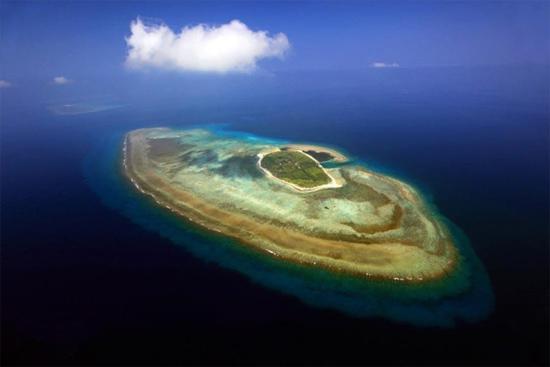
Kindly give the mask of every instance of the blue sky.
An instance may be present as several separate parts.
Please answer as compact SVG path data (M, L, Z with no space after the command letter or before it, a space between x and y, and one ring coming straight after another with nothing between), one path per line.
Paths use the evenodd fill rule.
M358 69L366 68L374 62L398 63L401 67L548 64L550 63L550 2L544 1L476 2L389 1L383 2L337 1L277 2L126 2L3 2L1 6L0 32L2 48L0 58L0 79L8 80L25 76L47 77L60 76L77 79L90 75L109 76L127 72L124 64L127 53L125 38L130 35L130 23L139 16L147 20L162 21L176 32L184 26L202 23L218 25L237 19L254 31L265 30L273 34L281 32L287 36L291 47L284 60L268 59L257 63L263 70Z

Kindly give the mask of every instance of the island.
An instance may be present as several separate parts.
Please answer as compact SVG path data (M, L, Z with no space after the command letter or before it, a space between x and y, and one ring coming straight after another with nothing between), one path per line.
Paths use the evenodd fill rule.
M296 190L303 192L309 192L316 191L327 188L334 188L342 186L328 171L324 169L318 160L314 156L322 155L326 161L334 159L330 153L321 151L307 151L289 147L276 148L272 151L266 152L262 152L258 154L258 167L269 177L288 185Z
M327 147L246 138L202 129L177 130L166 128L148 128L131 131L125 135L122 154L124 173L136 188L176 215L203 228L233 238L238 243L280 260L362 278L392 282L423 283L451 276L460 263L461 255L447 227L413 187L403 181L371 170L361 164L348 160L344 154Z
M300 188L317 188L322 187L333 180L316 159L302 151L292 150L280 150L259 156L259 166L269 175Z

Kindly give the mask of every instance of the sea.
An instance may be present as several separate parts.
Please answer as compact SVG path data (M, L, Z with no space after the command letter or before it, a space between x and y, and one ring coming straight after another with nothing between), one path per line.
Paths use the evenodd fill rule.
M84 76L70 85L56 86L36 78L21 78L0 91L0 196L2 364L98 365L102 364L161 365L188 364L310 364L547 365L549 361L549 180L550 67L534 66L445 67L259 72L249 75L138 74L124 71L118 77ZM440 318L446 308L433 301L422 304L422 313L416 312L417 303L396 310L373 295L363 307L295 275L240 248L238 244L192 226L141 197L120 175L121 139L128 130L157 126L181 128L204 126L251 139L313 143L337 148L374 170L402 179L415 187L459 231L479 261L482 275L472 282L486 290L483 296L461 306L461 313L472 317ZM364 312L371 306L378 312Z

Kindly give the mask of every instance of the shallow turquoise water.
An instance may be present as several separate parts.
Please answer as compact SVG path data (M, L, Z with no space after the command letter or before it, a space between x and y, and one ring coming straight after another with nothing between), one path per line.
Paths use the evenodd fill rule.
M307 268L277 260L243 246L228 238L205 231L172 214L135 190L122 175L120 163L122 141L124 132L118 132L100 139L90 155L85 159L84 170L87 181L105 204L121 213L144 228L170 239L175 245L180 246L198 258L244 274L258 284L291 295L312 306L333 309L355 317L380 317L416 325L450 327L459 319L469 322L476 322L488 316L493 308L493 298L490 282L483 266L474 253L465 234L451 222L442 217L452 232L463 257L460 273L441 282L425 285L406 285L395 283L360 280L342 275L335 275L320 269ZM201 127L213 130L218 134L249 141L272 143L288 143L283 140L261 137L248 133L229 130L228 125L206 125ZM453 296L440 297L441 289L456 289ZM377 171L392 172L376 166ZM432 205L432 210L437 213L436 208Z

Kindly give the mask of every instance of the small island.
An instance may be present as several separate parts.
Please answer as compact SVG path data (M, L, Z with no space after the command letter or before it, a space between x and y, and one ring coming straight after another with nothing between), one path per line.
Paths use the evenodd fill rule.
M124 173L137 189L177 215L204 228L230 237L245 245L278 259L358 277L396 282L422 283L445 278L456 270L461 257L446 226L430 209L413 187L397 179L374 172L361 165L349 162L345 156L333 149L318 146L275 143L260 139L245 139L204 129L178 130L163 128L133 130L125 136L123 152ZM339 163L325 166L329 161Z
M307 151L294 149L287 147L283 147L266 153L262 152L258 154L258 167L269 177L280 181L301 192L311 192L326 188L331 188L340 187L341 185L336 179L332 177L328 171L324 169L320 163L313 155L325 157L324 161L332 160L334 158L327 152Z
M275 177L303 188L313 188L321 186L331 182L331 178L320 165L318 161L313 158L303 151L287 150L280 150L260 157L259 164L261 167Z

